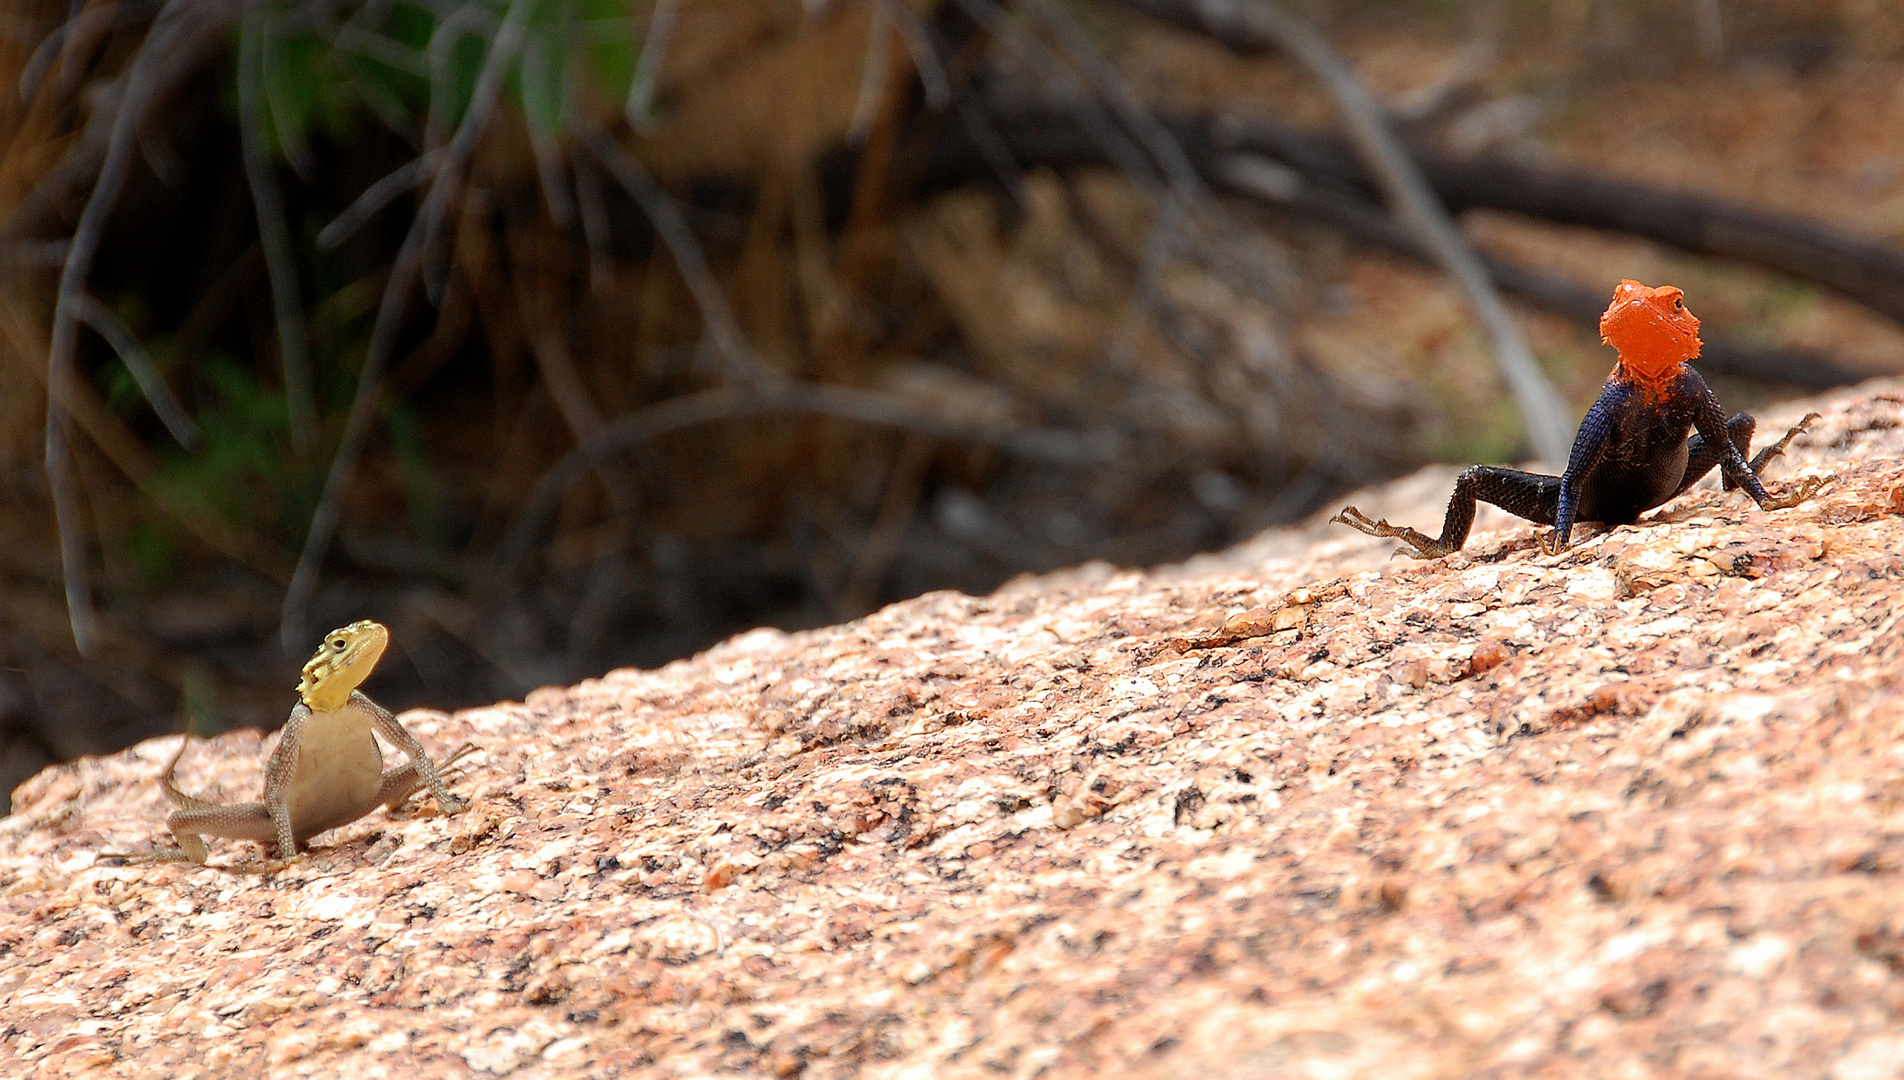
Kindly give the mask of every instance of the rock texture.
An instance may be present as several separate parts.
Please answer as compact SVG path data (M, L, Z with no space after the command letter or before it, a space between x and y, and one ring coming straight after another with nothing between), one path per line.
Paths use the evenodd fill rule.
M1643 524L1593 536L1557 558L1538 553L1529 526L1485 521L1466 553L1435 564L1386 559L1390 546L1342 530L1283 533L1185 567L1143 575L1091 568L1019 583L987 598L932 594L845 626L791 636L761 630L657 671L626 670L490 708L404 717L428 746L483 745L452 786L478 800L464 816L372 815L287 868L264 873L255 846L214 845L215 868L109 864L96 853L151 842L165 809L153 782L172 740L49 770L18 789L0 839L0 1075L1100 1077L1826 1076L1858 1080L1904 1075L1904 382L1891 381L1768 414L1760 428L1781 430L1808 404L1826 414L1774 476L1830 470L1839 480L1812 503L1775 513L1703 487ZM194 748L180 776L186 789L228 800L255 797L267 741L249 734ZM1358 503L1431 527L1447 486L1415 481L1427 505Z

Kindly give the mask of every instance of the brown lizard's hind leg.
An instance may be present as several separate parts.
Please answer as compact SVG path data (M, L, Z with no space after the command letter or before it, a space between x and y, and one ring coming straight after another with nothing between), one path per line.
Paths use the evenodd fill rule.
M256 841L271 847L275 842L275 833L270 816L263 803L250 803L183 808L172 811L167 818L167 823L180 847L180 853L191 862L204 864L209 854L203 838L209 836ZM160 861L179 861L176 855Z
M1464 470L1458 477L1449 502L1440 537L1431 538L1413 528L1372 520L1351 505L1330 520L1373 536L1397 538L1408 544L1414 550L1398 549L1397 553L1423 559L1441 558L1461 548L1470 533L1478 501L1488 502L1536 524L1552 525L1558 514L1560 478L1501 467L1476 465Z
M202 865L208 861L209 851L204 839L207 835L270 842L270 817L261 803L226 805L214 803L183 793L174 782L176 767L192 740L187 734L159 778L162 790L176 808L167 815L167 824L179 846L175 848L154 848L137 852L106 852L101 857L123 858L143 862L189 862Z

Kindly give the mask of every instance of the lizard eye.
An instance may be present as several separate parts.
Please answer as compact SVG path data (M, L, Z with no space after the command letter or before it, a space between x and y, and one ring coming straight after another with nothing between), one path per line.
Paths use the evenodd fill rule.
M342 637L331 640L330 645L334 651L341 652L347 648L347 641Z
M1675 298L1674 305L1675 310L1683 311L1684 307L1683 298Z

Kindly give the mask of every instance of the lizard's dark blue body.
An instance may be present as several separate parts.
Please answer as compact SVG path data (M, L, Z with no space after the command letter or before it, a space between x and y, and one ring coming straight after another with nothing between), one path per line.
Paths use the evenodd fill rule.
M1558 477L1496 466L1472 466L1459 474L1439 538L1369 518L1350 506L1332 519L1372 535L1398 538L1409 544L1418 558L1439 558L1460 549L1469 534L1478 500L1556 530L1543 547L1555 553L1568 547L1575 523L1629 524L1687 489L1718 465L1725 489L1742 488L1761 508L1780 509L1806 499L1829 478L1808 480L1786 496L1772 497L1757 475L1816 415L1812 414L1748 462L1743 457L1756 427L1753 417L1741 412L1728 419L1704 379L1684 361L1698 352L1697 320L1685 313L1676 289L1653 290L1625 281L1602 325L1611 344L1616 335L1634 333L1630 319L1625 328L1611 322L1624 304L1641 307L1641 318L1650 319L1639 333L1681 334L1666 346L1649 339L1650 350L1636 349L1637 361L1623 347L1620 361L1581 423L1564 473Z

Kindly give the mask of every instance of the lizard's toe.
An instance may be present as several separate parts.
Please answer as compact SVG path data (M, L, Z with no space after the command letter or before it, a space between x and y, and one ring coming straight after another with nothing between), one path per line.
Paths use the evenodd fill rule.
M1380 535L1375 531L1389 526L1385 520L1379 522L1372 520L1353 506L1348 506L1330 519L1330 523L1339 523L1372 535Z
M1835 474L1822 476L1808 477L1798 480L1789 491L1768 501L1764 507L1769 510L1784 509L1795 506L1808 500L1820 490L1837 478Z

